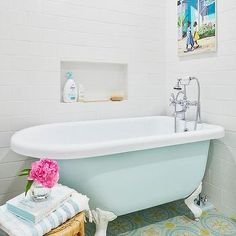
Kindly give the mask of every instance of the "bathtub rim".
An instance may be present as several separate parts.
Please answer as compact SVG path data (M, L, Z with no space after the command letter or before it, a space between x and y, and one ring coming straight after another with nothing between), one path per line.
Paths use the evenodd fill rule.
M115 154L156 148L203 141L217 139L224 137L225 132L223 127L216 125L212 125L204 123L202 124L204 128L200 130L186 132L147 136L141 137L122 139L110 141L78 145L78 144L52 145L40 145L22 141L25 132L29 131L35 128L51 126L55 126L63 124L75 124L79 123L102 122L109 120L92 120L90 121L65 122L41 125L27 128L19 131L14 134L11 139L11 149L16 153L27 156L37 158L47 157L53 159L76 159ZM148 116L144 117L127 118L113 119L108 119L114 121L151 118L173 119L173 117L167 116Z

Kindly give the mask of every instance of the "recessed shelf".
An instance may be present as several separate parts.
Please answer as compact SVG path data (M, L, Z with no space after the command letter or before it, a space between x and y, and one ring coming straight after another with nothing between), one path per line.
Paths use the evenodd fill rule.
M124 100L127 99L127 64L115 63L94 62L72 61L61 61L61 102L63 102L62 96L64 87L66 80L65 74L69 71L73 73L75 81L77 85L82 84L84 88L84 102L100 102L110 101L111 96L122 96Z

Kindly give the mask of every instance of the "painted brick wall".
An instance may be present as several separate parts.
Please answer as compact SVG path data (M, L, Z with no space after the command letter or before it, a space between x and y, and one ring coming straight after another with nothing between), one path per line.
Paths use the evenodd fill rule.
M53 122L85 120L118 117L125 117L164 114L165 110L165 48L164 44L165 26L165 2L152 0L33 0L0 0L0 7L0 204L23 190L25 180L17 177L18 171L24 167L29 166L30 162L27 158L15 154L9 150L9 143L11 135L17 130L35 125ZM60 61L64 59L86 61L113 62L128 63L129 68L128 73L128 101L118 103L60 104Z
M226 129L226 137L220 140L212 142L206 175L204 181L204 191L210 198L216 207L228 214L236 216L236 25L236 0L217 0L218 4L218 52L213 54L182 58L178 58L177 53L177 32L176 1L167 0L167 32L166 36L167 50L167 95L169 95L177 77L184 75L196 76L200 79L202 88L202 113L203 121L215 124L223 125ZM191 85L190 93L194 94L194 89ZM168 109L170 114L172 109Z

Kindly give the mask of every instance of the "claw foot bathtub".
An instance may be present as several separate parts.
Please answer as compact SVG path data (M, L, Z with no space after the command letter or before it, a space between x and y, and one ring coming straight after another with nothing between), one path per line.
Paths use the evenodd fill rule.
M219 126L204 124L199 124L196 131L191 131L193 124L188 122L190 132L182 132L174 133L174 118L165 116L148 117L92 121L51 124L33 127L17 132L13 135L11 142L12 149L17 153L32 157L39 158L46 156L58 160L60 167L60 182L78 190L91 198L91 207L113 212L117 216L180 199L187 198L186 203L193 212L196 217L200 214L193 204L194 197L201 191L201 182L205 171L210 140L224 137L224 129ZM180 120L179 127L184 125ZM106 211L103 215L110 215Z

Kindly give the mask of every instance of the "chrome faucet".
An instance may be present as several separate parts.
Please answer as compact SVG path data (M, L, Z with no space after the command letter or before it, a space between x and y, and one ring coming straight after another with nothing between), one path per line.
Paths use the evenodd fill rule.
M185 79L181 78L177 79L177 83L173 89L178 90L177 94L172 93L170 99L170 105L174 105L174 129L176 133L177 131L177 118L181 115L180 119L184 120L184 132L188 132L186 117L186 113L190 106L196 106L196 113L194 126L194 130L198 129L197 128L197 124L202 122L201 121L200 101L200 84L198 79L194 77L186 77ZM192 101L194 102L189 101L187 97L187 87L194 79L197 83L198 89L198 96L197 101ZM181 108L179 111L177 108L179 105ZM182 95L182 98L179 97Z

